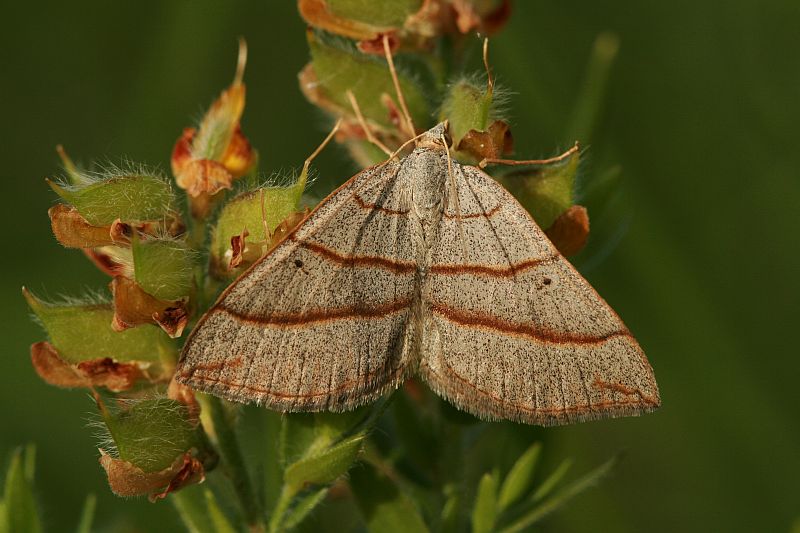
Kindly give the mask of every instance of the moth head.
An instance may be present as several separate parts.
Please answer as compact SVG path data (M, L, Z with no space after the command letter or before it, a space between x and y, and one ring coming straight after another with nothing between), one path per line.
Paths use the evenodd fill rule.
M445 120L421 135L417 142L417 146L421 148L430 148L444 150L446 141L448 148L452 146L452 140L449 131L449 122Z

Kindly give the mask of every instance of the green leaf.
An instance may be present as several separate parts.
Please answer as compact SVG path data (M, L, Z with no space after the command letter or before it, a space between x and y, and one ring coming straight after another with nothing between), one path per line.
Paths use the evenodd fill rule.
M385 402L380 402L372 406L364 407L343 413L320 412L311 414L303 413L286 414L282 419L279 453L284 465L309 457L324 450L349 435L353 436L357 433L364 433L369 430L376 420L376 413L382 412Z
M85 172L77 166L67 154L62 145L57 145L56 150L62 162L63 168L66 174L66 180L70 185L79 186L88 185L94 182L95 180Z
M156 472L170 466L178 456L193 447L201 447L201 441L198 426L191 416L186 406L174 400L163 398L130 401L121 408L112 410L99 403L103 417L120 459L131 463L140 468L145 472Z
M359 508L364 518L368 531L378 533L404 533L427 532L428 528L418 510L410 498L403 492L383 473L377 471L372 464L363 463L360 467L353 469L350 474L350 485Z
M539 521L548 514L554 511L569 501L569 500L593 486L613 469L618 459L616 456L609 460L572 483L560 491L552 497L546 500L536 507L526 513L506 528L502 529L500 533L518 533L524 531L528 531L530 527Z
M395 0L388 2L377 2L373 0L326 0L329 11L337 16L352 20L364 22L377 26L392 27L402 27L407 17L419 11L423 0Z
M294 184L286 187L265 187L241 194L226 203L219 215L211 237L211 253L218 261L225 257L231 245L230 241L233 236L240 235L245 229L249 232L248 242L258 242L267 240L270 236L265 233L265 227L271 233L291 213L297 211L299 203L306 186L307 175L304 171Z
M173 191L169 182L161 176L134 173L130 174L116 174L84 186L61 185L48 180L50 187L64 200L75 207L82 216L91 224L97 226L108 226L118 219L132 223L159 220L172 213L175 201Z
M265 437L264 442L270 443L264 447L260 462L263 466L263 479L262 484L264 496L264 508L269 510L273 508L279 496L283 479L283 472L282 467L284 463L280 455L280 440L282 420L287 415L267 410L262 410L264 425Z
M211 523L213 526L213 531L220 533L236 533L236 529L231 524L227 518L221 510L216 498L211 490L205 488L204 495L206 504Z
M356 460L361 450L365 436L364 434L358 434L343 441L323 451L304 458L288 466L284 476L285 482L292 491L298 491L308 484L319 485L331 483L346 472Z
M343 436L357 432L365 432L374 424L377 413L382 412L384 406L384 402L380 401L372 405L358 408L344 413L324 412L314 413L315 432L318 438L317 445L324 443L328 444L340 440Z
M315 415L311 413L288 413L282 417L280 430L278 452L281 462L284 467L289 464L298 460L304 456L312 446L317 436L316 430Z
M76 533L91 533L92 529L92 525L94 518L96 506L96 496L93 494L89 494L85 499Z
M328 488L324 487L308 494L298 500L291 510L287 514L283 524L284 531L290 531L299 525L316 507L320 503L324 500L328 492Z
M193 269L196 254L184 242L177 240L171 240L151 239L143 240L134 236L131 245L134 267L134 278L138 285L147 293L162 300L172 301L179 300L188 296L192 288L193 280Z
M517 171L501 175L495 176L502 185L506 187L531 214L537 223L542 229L546 229L567 209L573 205L575 181L580 161L580 152L576 152L564 160L558 163L542 167Z
M2 531L10 533L33 533L42 531L41 523L33 493L33 471L29 466L32 462L35 455L34 448L30 446L23 452L21 448L17 448L12 454L11 460L6 474L5 481L2 510L4 516L0 520L0 526L4 526Z
M204 492L204 488L197 485L192 485L170 494L169 499L175 507L182 522L189 533L215 533Z
M472 129L479 131L484 131L488 128L493 96L486 84L480 85L468 79L463 79L450 86L442 106L440 120L448 120L450 124L450 132L454 145L456 147L465 134Z
M565 459L545 480L535 491L532 497L532 501L540 501L552 492L552 491L562 479L572 465L572 459Z
M517 501L528 492L531 487L536 466L541 450L541 443L537 442L528 448L517 460L504 480L500 490L498 501L498 512L501 512Z
M146 324L120 332L114 331L111 327L114 312L109 303L47 303L37 298L24 288L23 293L30 307L43 326L51 342L57 350L61 358L71 363L107 357L119 362L175 360L176 352L174 344L167 334L158 327Z
M472 514L472 529L473 533L490 533L493 529L498 514L497 503L497 494L499 473L495 472L484 474L479 483L475 502Z
M356 460L368 432L388 403L387 398L373 406L360 408L346 413L333 413L323 412L311 414L300 413L284 415L279 441L279 454L282 464L289 463L284 472L282 488L274 507L270 521L270 531L281 531L285 527L284 523L295 498L307 485L321 485L331 483L347 471Z
M572 115L567 132L567 141L578 140L587 143L590 139L605 99L608 82L609 74L619 49L619 38L614 33L602 33L595 40L586 70L582 87L574 105Z
M345 43L328 39L323 40L317 32L308 31L308 41L314 70L321 89L328 98L340 108L350 112L351 106L346 94L347 90L352 91L365 117L386 128L395 129L388 111L381 100L383 94L389 95L396 100L393 82L386 62L361 53ZM413 79L402 72L398 72L399 83L416 128L425 128L430 122L430 109L423 90Z
M441 521L440 530L441 533L455 533L458 529L459 518L460 496L456 486L449 484L444 487L445 501L440 516Z

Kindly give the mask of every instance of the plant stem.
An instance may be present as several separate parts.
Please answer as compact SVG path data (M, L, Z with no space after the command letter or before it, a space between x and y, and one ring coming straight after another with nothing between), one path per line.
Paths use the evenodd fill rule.
M226 412L222 400L214 396L205 395L204 407L208 409L214 428L218 450L222 458L227 473L240 502L246 520L251 529L262 530L262 519L261 514L244 459L242 455L232 422Z
M269 523L269 533L276 533L280 532L284 516L296 492L284 483L278 499L272 512Z

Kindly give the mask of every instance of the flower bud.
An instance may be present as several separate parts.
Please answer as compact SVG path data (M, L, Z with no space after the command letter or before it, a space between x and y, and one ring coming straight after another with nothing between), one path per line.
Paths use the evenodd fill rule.
M97 396L97 402L108 432L107 449L100 448L100 463L106 471L112 491L121 496L129 496L149 494L151 500L162 498L171 492L189 484L203 482L206 468L213 466L216 458L208 449L206 439L196 414L187 406L173 399L161 398L119 402L115 408L110 408Z
M111 326L114 313L110 304L100 300L80 302L45 303L23 288L23 294L32 310L48 334L49 342L36 343L31 348L31 356L34 367L42 379L56 386L69 387L103 386L115 391L128 390L139 380L151 382L167 381L172 373L177 355L175 347L167 336L159 329L150 325L121 332L114 331Z
M496 176L499 182L510 191L531 214L541 228L546 229L550 227L558 217L572 206L575 184L575 179L579 168L580 158L580 152L576 151L558 163L531 168L526 168Z
M286 221L293 227L299 221L297 216L291 216L296 212L307 181L307 173L304 171L293 185L283 187L275 186L261 188L242 194L231 200L222 208L211 236L211 267L214 274L221 278L228 278L236 275L264 254L274 244L273 235L286 233L287 228L280 225Z
M382 41L384 35L389 36L392 49L427 49L431 47L433 39L444 34L463 34L474 32L489 34L496 32L504 25L510 12L510 0L394 0L390 2L365 2L361 0L298 0L298 8L302 17L310 26L357 41L358 47L362 52L383 55L384 51Z
M390 149L396 149L412 135L403 129L391 74L385 62L365 55L351 45L325 37L309 29L307 38L311 54L311 61L299 75L300 88L308 100L329 113L344 120L337 136L338 140L347 140L352 155L359 162L366 165L385 160L385 154L364 147L366 134L354 111L348 95L350 90L359 107L366 123L374 135ZM431 107L425 95L425 89L419 81L399 70L398 79L408 108L416 128L427 128L431 120Z
M185 129L173 148L171 163L173 173L179 187L185 190L189 197L192 213L195 218L204 218L219 199L223 190L231 189L233 181L252 171L256 166L257 154L241 131L240 122L245 104L245 86L242 80L246 59L246 45L241 41L236 75L232 84L222 92L203 117L198 129L190 128Z
M77 186L57 183L48 179L48 184L64 201L73 206L88 224L94 226L110 226L116 221L132 223L143 223L151 221L158 221L174 217L175 198L169 182L159 175L135 170L113 169L89 184Z

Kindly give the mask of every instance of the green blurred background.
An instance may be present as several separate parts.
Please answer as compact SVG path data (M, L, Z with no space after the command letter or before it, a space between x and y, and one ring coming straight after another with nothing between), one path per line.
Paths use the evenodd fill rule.
M500 80L513 91L510 116L520 156L549 155L572 141L564 136L594 39L604 30L618 34L621 45L599 121L588 143L591 147L583 178L586 191L601 170L620 164L622 177L611 200L590 211L595 229L594 255L582 261L584 274L624 318L649 355L662 390L663 408L654 415L545 430L548 454L555 459L574 455L578 472L599 463L622 449L626 457L612 476L547 521L543 529L577 531L787 531L800 516L800 352L794 344L800 297L800 61L800 4L795 0L561 2L517 1L509 26L492 41L491 58ZM3 235L0 384L0 458L21 442L38 444L38 491L46 524L54 531L74 529L85 493L99 494L97 526L126 532L180 529L169 504L111 497L97 459L96 442L86 425L92 406L85 392L58 391L39 381L29 363L28 346L44 336L31 321L18 289L24 284L44 294L75 293L107 283L76 251L63 250L52 238L45 210L56 200L42 179L59 171L54 146L61 142L77 160L130 158L167 167L173 141L232 78L238 35L246 36L251 53L247 71L248 101L243 128L261 154L263 171L296 168L323 137L327 121L300 95L295 77L308 58L303 26L293 1L224 2L29 2L4 6L1 56ZM341 150L328 150L317 163L321 176L313 192L321 195L353 171Z

